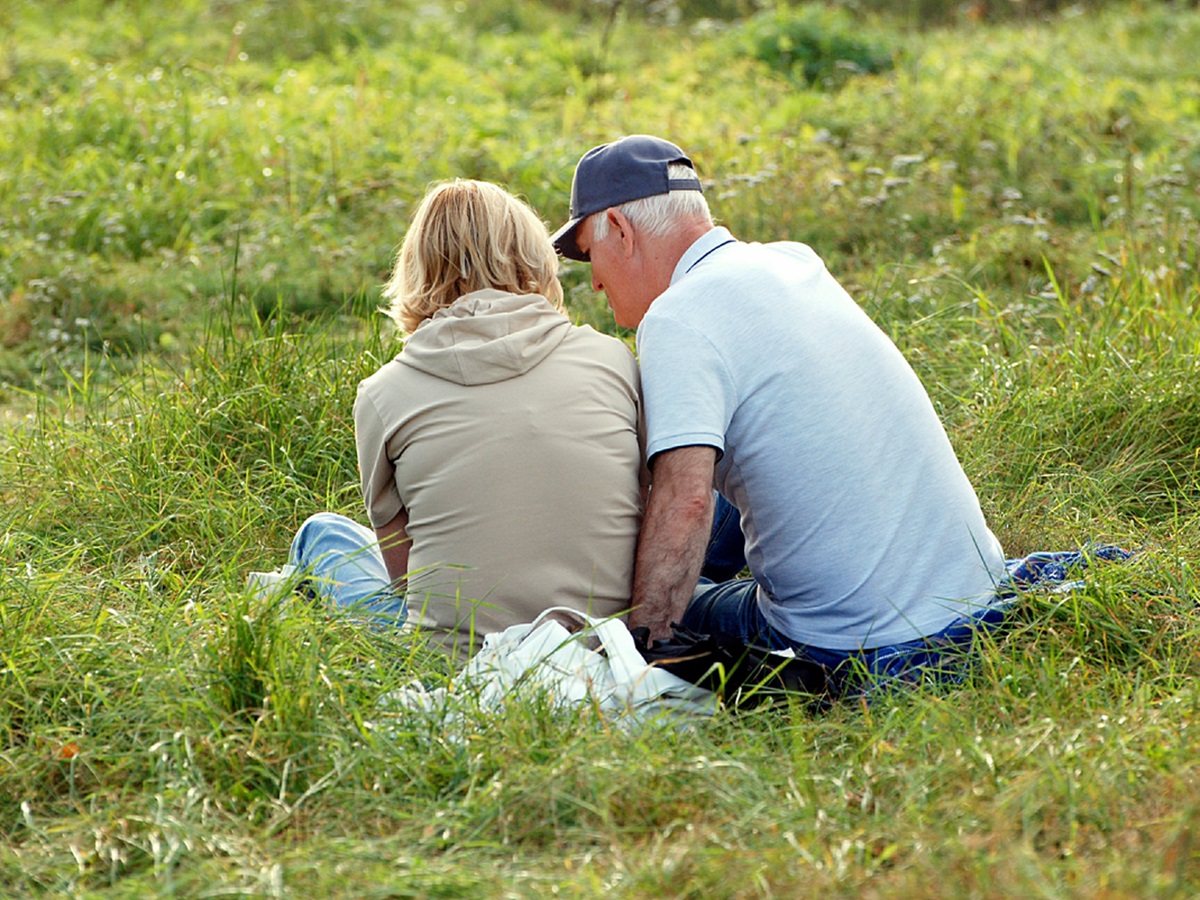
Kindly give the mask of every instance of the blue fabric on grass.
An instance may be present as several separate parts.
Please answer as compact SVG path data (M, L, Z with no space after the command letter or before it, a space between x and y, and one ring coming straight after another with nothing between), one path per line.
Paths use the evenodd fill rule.
M1034 588L1049 588L1055 591L1066 591L1083 587L1084 581L1070 577L1083 569L1093 560L1124 561L1133 556L1135 552L1112 545L1090 544L1078 550L1034 553L1022 558L1006 560L1007 575L997 587L997 599L1013 599L1022 591Z

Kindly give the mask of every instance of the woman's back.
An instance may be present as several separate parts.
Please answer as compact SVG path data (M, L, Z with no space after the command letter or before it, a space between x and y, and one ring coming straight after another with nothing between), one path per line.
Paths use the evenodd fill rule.
M568 605L605 617L627 608L641 508L638 375L635 360L621 341L572 324L543 297L484 290L468 294L423 323L410 335L401 354L361 384L355 418L364 495L372 525L380 526L405 509L410 540L408 602L411 614L445 634L440 639L461 658L477 647L483 634L533 619L547 605Z

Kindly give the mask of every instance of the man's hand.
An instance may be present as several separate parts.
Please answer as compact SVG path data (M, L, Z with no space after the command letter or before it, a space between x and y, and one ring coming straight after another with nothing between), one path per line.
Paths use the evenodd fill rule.
M644 626L650 629L651 639L670 636L670 623L681 619L698 581L710 535L713 511L713 479L717 450L709 446L687 446L659 453L654 460L652 486L639 540L635 568L630 627Z

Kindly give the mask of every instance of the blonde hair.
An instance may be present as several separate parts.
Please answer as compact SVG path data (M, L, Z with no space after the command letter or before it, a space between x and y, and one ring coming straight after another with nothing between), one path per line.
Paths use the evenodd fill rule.
M517 293L542 295L558 309L563 309L563 291L557 279L558 259L544 224L527 204L493 183L459 179L431 187L415 212L399 250L391 276L382 293L392 303L384 310L406 334L413 332L419 324L467 293L487 288Z
M706 199L700 191L690 190L677 190L631 201L613 208L624 214L632 226L652 235L660 236L666 234L682 221L698 221L712 227L713 221ZM593 225L592 242L600 241L607 236L609 228L605 210L592 215ZM676 163L668 166L668 178L695 178L695 171L689 166Z

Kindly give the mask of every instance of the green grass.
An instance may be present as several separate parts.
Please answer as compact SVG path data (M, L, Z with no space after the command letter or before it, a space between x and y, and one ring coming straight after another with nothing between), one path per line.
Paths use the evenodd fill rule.
M1072 7L1048 17L976 20L935 2L903 5L896 20L849 7L795 10L734 3L622 4L614 18L593 4L387 4L370 0L186 0L166 16L155 3L82 0L0 8L0 895L492 896L1191 897L1200 887L1197 658L1200 543L1200 115L1197 11L1168 3ZM501 717L469 716L457 742L421 718L389 712L385 695L413 679L444 680L447 667L418 643L299 605L281 611L243 592L246 571L277 566L298 523L320 508L361 516L350 414L356 383L396 351L377 307L379 287L413 204L431 180L461 175L493 179L526 196L552 225L565 216L571 167L588 145L633 130L665 133L694 151L717 216L745 238L807 240L906 354L925 382L1009 554L1108 540L1146 548L1131 564L1098 567L1081 593L1026 597L962 688L912 692L815 716L799 705L629 733L585 711L564 715L528 700ZM575 318L616 330L584 267L567 263L562 272ZM816 27L821 78L772 55ZM854 75L819 48L867 48L879 65Z

